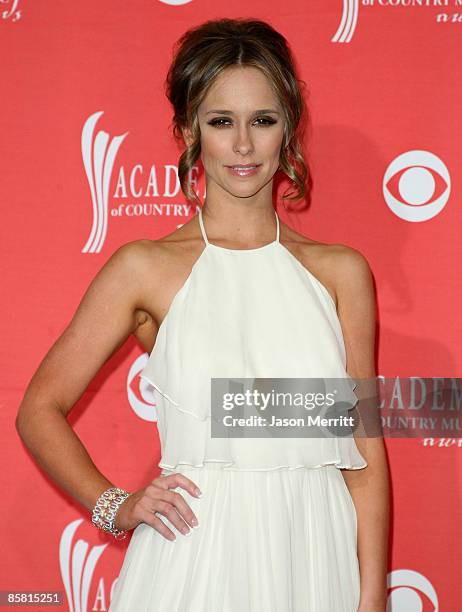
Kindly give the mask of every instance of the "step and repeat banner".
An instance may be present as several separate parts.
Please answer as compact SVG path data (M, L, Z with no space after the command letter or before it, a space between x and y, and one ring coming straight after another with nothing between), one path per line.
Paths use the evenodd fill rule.
M267 21L287 38L297 61L300 78L306 82L312 132L304 147L314 184L305 204L277 205L281 220L314 240L351 245L367 257L375 278L378 306L377 373L396 382L395 400L399 399L400 381L412 377L438 380L462 375L462 319L459 313L462 209L461 100L462 3L455 0L295 0L284 4L260 0L232 3L203 0L66 1L0 0L1 98L0 125L2 238L0 242L2 267L1 422L2 553L0 591L62 592L62 609L78 612L107 610L129 539L118 542L92 526L89 513L55 484L36 463L15 430L15 417L26 387L45 354L67 326L93 277L120 245L136 239L156 239L179 228L198 211L181 193L177 176L179 150L171 133L171 111L163 89L175 42L188 29L210 19L250 17ZM419 424L420 435L385 439L392 477L392 522L389 575L389 609L398 612L456 611L461 609L461 429L459 400L447 433L433 426L431 417ZM135 491L159 475L160 452L153 389L138 376L149 356L132 336L100 370L68 418L100 471L117 486ZM197 165L197 193L204 198L204 176Z

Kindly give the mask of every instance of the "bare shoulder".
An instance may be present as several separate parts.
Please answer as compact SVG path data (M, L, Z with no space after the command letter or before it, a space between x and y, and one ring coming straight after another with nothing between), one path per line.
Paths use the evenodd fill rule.
M117 267L121 269L126 269L130 270L137 269L141 266L146 265L152 251L152 245L153 241L146 239L139 239L125 243L120 246L113 252L106 265Z
M335 279L338 302L337 311L343 334L345 344L347 360L347 370L351 376L359 378L375 378L375 344L377 317L377 308L373 276L369 263L364 255L356 249L342 245L334 245L332 263L335 270Z
M154 257L164 263L170 263L172 259L180 258L194 253L201 244L203 245L203 241L197 230L197 222L196 217L194 214L187 222L164 236L157 239L140 239L124 245L128 249L133 251L134 256L139 256L143 258L147 258L147 263Z
M120 261L137 276L139 284L139 307L137 313L138 326L135 334L139 341L149 350L153 343L158 329L169 308L174 296L184 283L190 272L203 247L203 242L194 229L195 216L188 222L172 232L158 239L141 239L127 243L120 248Z
M366 378L375 376L374 356L377 315L377 307L373 275L369 263L366 258L359 250L343 245L332 245L331 254L331 264L334 274L337 299L337 312L342 328L346 349L350 375Z
M190 221L166 235L158 239L139 239L124 244L114 253L114 258L118 265L137 271L138 277L143 283L148 285L161 283L168 277L173 276L176 269L181 273L181 269L187 268L190 260L200 251L201 240L193 232L194 216Z
M336 243L322 245L321 251L322 268L329 277L334 288L338 313L340 316L343 306L347 300L357 304L361 299L371 300L373 295L373 283L372 272L369 263L366 258L359 250L344 244Z
M362 283L370 281L372 277L372 272L368 261L364 255L357 249L343 244L330 244L325 252L335 275L336 284L340 287L353 285L357 287Z
M358 249L342 244L333 244L329 250L329 259L331 268L333 272L337 295L339 299L352 299L353 297L371 299L373 292L373 274L369 263L365 256Z

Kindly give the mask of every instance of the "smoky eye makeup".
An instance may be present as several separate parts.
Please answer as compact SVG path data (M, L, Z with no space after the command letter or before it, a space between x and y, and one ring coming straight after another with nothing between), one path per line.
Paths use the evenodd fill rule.
M255 122L258 122L257 125L268 126L276 124L278 120L271 117L267 116L256 117ZM207 122L207 124L216 127L226 127L226 122L229 122L231 120L227 117L217 117Z

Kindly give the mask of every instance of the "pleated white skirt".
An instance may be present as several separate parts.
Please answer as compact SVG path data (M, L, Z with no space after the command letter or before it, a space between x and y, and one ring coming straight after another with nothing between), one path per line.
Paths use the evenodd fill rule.
M178 488L198 518L199 527L186 536L177 531L165 517L161 517L176 535L176 541L169 541L147 524L141 523L133 532L114 591L109 612L258 612L356 612L359 604L359 567L357 555L357 516L353 501L340 470L332 465L316 468L279 469L266 471L226 471L218 464L209 463L205 468L182 466L174 471L183 473L197 484L204 494L202 498L193 497L182 488Z

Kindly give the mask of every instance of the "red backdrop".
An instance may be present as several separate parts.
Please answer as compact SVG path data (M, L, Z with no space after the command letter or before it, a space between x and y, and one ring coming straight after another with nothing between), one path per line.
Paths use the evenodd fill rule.
M0 590L65 591L63 609L79 612L107 609L128 540L119 543L92 527L88 513L63 492L36 466L15 431L14 420L26 386L46 351L67 325L92 278L119 245L138 238L159 238L188 220L194 212L177 186L176 168L179 152L168 129L172 114L162 89L174 42L188 28L211 18L244 16L267 20L288 38L308 87L314 135L305 148L315 182L309 210L289 214L279 205L281 219L314 239L347 244L361 251L369 261L376 279L380 332L378 336L378 373L383 376L457 377L461 370L462 323L459 314L462 174L460 165L462 7L413 6L407 1L293 0L290 4L253 0L228 4L209 0L55 1L0 0L1 89L2 235L0 246L3 265L2 370L2 545ZM455 437L386 441L392 473L393 518L389 608L396 612L460 610L461 440ZM157 476L160 455L153 398L137 377L148 356L131 338L98 374L69 418L100 470L114 483L131 491ZM89 580L85 588L72 580L72 571L82 578L85 566Z

